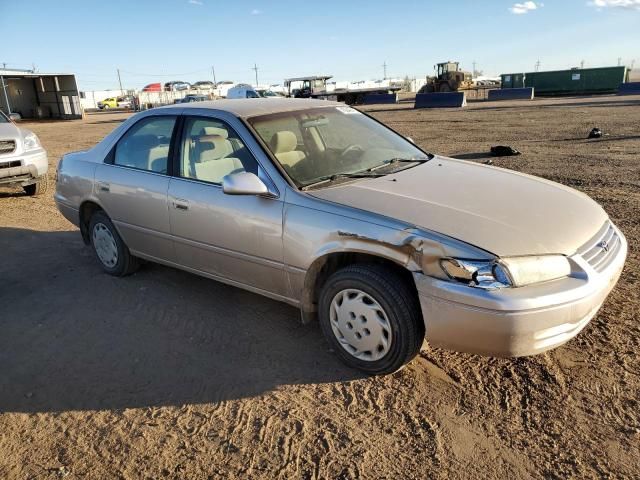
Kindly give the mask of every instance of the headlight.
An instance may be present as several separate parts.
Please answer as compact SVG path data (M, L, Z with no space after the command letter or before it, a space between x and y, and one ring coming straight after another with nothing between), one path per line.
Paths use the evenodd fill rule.
M559 255L546 255L544 256L533 256L502 258L494 261L478 261L449 258L440 260L440 265L449 278L471 286L489 289L495 288L518 287L565 277L571 274L571 265L566 257Z
M23 140L24 150L27 151L35 150L41 148L41 145L37 136L33 133L29 133L25 135L24 134Z

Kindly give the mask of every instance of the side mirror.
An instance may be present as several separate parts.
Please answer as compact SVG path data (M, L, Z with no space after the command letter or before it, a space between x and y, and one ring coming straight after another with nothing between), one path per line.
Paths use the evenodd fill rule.
M270 193L264 182L257 177L254 173L248 172L242 172L226 175L222 180L222 186L224 194L235 195L269 195Z
M22 119L21 115L18 113L10 113L9 115L9 119L12 121L18 121Z

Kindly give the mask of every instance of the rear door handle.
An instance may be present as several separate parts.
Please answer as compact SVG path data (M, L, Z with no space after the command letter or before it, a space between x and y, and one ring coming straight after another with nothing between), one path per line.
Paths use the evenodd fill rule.
M188 210L189 206L189 202L187 200L183 199L173 199L173 207L179 210Z
M109 192L110 190L110 186L108 183L104 182L97 182L99 190L105 192Z

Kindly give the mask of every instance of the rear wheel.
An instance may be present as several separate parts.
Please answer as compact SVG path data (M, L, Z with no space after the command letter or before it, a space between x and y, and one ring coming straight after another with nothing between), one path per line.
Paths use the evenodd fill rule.
M424 336L424 325L418 300L407 281L392 270L380 265L354 265L343 268L332 275L325 284L320 295L319 316L321 326L324 335L336 354L348 365L370 374L385 374L394 372L413 359L421 347Z
M34 183L29 185L23 186L23 189L27 195L32 196L44 194L47 190L48 186L48 181L46 176L40 178Z
M108 216L102 211L96 211L91 218L89 228L89 234L92 246L98 260L105 272L115 276L126 276L136 271L139 266L139 259L131 254L128 248L118 233Z

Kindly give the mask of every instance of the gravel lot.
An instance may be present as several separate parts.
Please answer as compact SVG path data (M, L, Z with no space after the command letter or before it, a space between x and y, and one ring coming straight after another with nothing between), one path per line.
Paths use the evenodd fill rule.
M604 97L473 104L461 110L412 110L410 103L365 109L429 151L483 162L491 144L510 144L523 152L523 156L494 160L495 165L542 176L582 190L601 203L629 240L630 254L620 282L591 324L568 345L537 357L508 360L452 353L424 346L419 358L401 372L381 378L366 378L342 366L326 346L317 325L301 326L296 309L241 290L162 266L148 265L131 277L116 279L103 274L76 229L56 211L51 190L42 197L28 198L17 189L0 189L0 395L0 478L389 478L640 478L640 276L640 97ZM62 153L92 146L128 115L109 112L89 115L83 121L22 123L39 135L50 156L50 178ZM585 140L590 129L597 126L610 135L597 140Z

